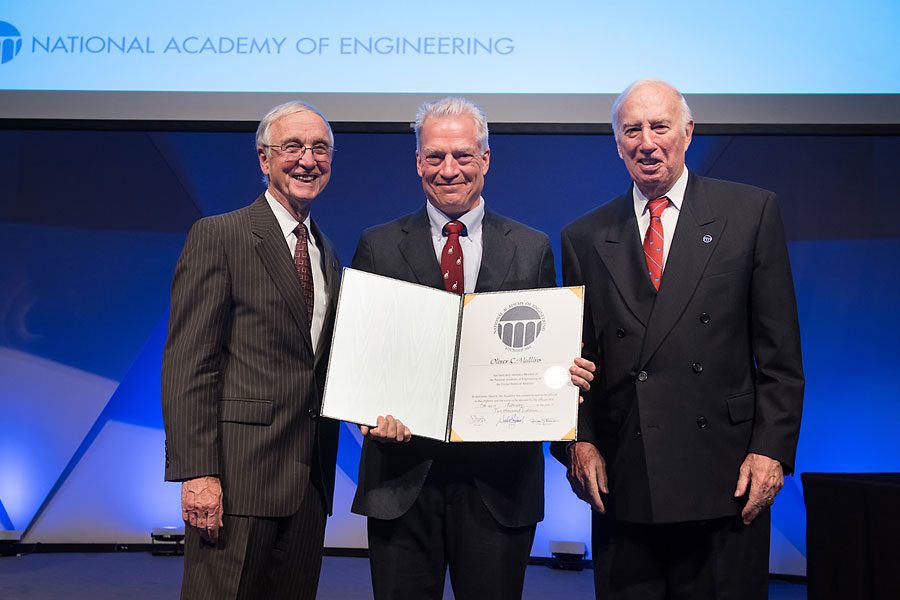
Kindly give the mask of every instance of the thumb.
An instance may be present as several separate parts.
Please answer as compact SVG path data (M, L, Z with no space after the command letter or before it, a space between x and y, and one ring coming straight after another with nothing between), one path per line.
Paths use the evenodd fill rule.
M750 481L749 469L746 470L742 468L739 473L739 477L736 488L734 493L734 497L739 497L744 495L747 491Z

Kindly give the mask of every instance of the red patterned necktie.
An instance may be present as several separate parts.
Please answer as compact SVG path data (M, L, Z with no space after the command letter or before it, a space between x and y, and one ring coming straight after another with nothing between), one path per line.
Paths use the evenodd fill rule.
M308 249L307 240L307 232L305 224L301 223L293 230L297 237L297 241L294 254L294 260L296 269L303 291L306 303L306 307L309 323L311 326L314 304L314 286Z
M643 242L643 248L650 278L653 285L658 290L662 273L664 238L661 216L668 204L668 197L648 201L651 214L650 221Z
M447 237L441 256L441 267L445 288L448 291L460 294L464 294L464 281L463 258L462 250L460 245L459 236L466 227L458 221L450 221L443 227L443 232Z

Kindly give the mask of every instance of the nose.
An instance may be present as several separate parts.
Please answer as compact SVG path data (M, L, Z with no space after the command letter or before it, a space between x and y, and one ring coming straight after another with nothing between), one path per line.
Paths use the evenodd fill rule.
M303 147L301 151L302 153L298 160L298 163L305 168L311 170L315 168L317 164L312 148L307 147Z
M651 153L655 150L656 146L651 129L649 127L645 127L641 129L640 142L640 147L639 147L642 152Z
M456 177L458 173L458 164L456 160L450 153L446 154L442 163L441 163L439 172L440 176L446 179L452 179Z

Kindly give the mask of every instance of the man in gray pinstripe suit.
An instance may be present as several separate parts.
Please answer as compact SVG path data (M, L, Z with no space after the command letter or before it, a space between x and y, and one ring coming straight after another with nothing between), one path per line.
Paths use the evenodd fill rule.
M339 263L334 247L309 217L311 201L328 185L334 136L325 118L311 105L293 101L273 109L261 120L256 137L260 167L268 179L268 189L249 206L227 214L202 219L190 230L173 279L169 332L162 363L162 403L166 434L166 480L182 482L182 510L186 524L185 563L182 598L315 598L320 568L326 516L331 509L339 423L317 418L325 376L339 282Z

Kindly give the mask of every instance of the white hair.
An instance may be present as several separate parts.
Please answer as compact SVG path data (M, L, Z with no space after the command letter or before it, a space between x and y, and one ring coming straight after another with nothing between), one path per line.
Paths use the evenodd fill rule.
M415 128L417 150L421 150L420 137L422 127L427 118L466 115L470 115L474 120L476 140L482 152L489 148L488 138L489 136L487 120L482 110L474 103L467 99L459 97L449 97L436 101L422 104L416 113Z
M693 120L692 112L685 99L681 93L672 85L662 80L653 78L644 78L633 82L617 97L612 107L611 114L611 120L613 131L617 141L620 135L618 126L619 122L618 114L622 105L629 95L637 88L649 84L658 85L662 85L674 91L678 96L680 101L682 128L685 131L689 122Z
M334 147L334 137L329 123L318 109L310 104L298 101L291 101L272 108L260 122L256 134L256 143L257 147L264 146L271 144L270 133L271 125L280 118L294 113L303 112L312 112L321 117L328 131L329 141L330 146Z

